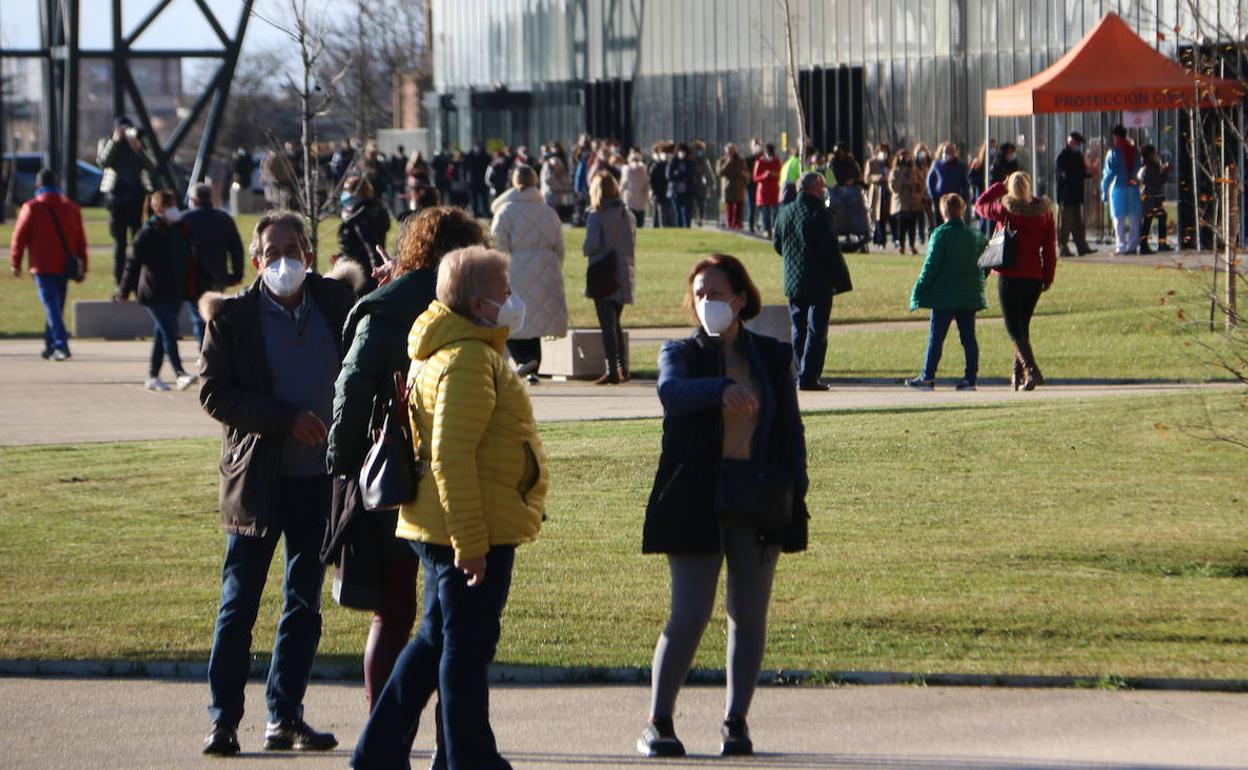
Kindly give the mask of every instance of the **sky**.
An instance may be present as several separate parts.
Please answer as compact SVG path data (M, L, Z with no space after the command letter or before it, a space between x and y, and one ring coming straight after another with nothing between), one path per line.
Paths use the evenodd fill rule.
M220 49L220 42L193 0L175 0L135 43L135 48ZM37 47L39 40L38 3L34 0L0 0L0 42L6 47L20 48ZM112 19L111 0L80 0L80 35L82 48L105 48L110 44ZM244 52L273 48L293 50L293 44L271 26L254 15L249 22L244 42ZM236 30L242 5L241 0L204 0L229 36ZM123 26L127 35L156 4L156 0L122 0ZM256 0L255 10L280 23L289 15L288 0ZM194 80L194 68L204 66L202 62L187 60L183 82ZM326 0L310 0L309 7L320 10L326 7Z

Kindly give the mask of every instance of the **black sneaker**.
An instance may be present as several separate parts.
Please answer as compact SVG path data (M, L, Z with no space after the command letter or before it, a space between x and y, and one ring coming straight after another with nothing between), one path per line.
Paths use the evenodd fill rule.
M817 381L809 382L799 383L799 390L803 391L820 392L831 391L831 386L821 381L815 380Z
M301 719L294 719L268 723L266 727L264 747L265 751L283 750L304 751L325 751L335 748L338 744L334 734L317 732Z
M924 379L921 375L913 378L905 379L904 384L908 387L919 390L934 390L935 384L935 379Z
M45 349L40 353L42 360L49 360L53 353L53 349Z
M638 739L637 748L640 753L649 757L683 757L686 753L685 748L675 734L673 722L669 716L662 718L655 718L646 727L642 736Z
M753 754L753 747L745 717L733 716L725 720L721 728L721 756L744 756Z
M973 391L977 390L976 383L963 377L955 386L955 390L960 391Z
M236 728L221 722L214 722L212 730L204 741L203 754L213 756L231 756L236 754L241 750L237 738Z

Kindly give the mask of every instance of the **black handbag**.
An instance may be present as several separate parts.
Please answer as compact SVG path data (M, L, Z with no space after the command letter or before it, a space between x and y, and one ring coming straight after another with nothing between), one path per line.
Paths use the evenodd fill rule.
M999 227L990 240L985 250L978 259L978 266L984 270L994 269L1009 268L1014 265L1017 251L1017 233L1006 221Z
M614 249L601 259L588 265L587 272L587 285L586 294L588 298L598 300L607 298L619 290L620 286L618 278L617 264L618 256Z
M714 503L715 515L728 525L752 527L761 533L787 529L793 518L794 476L787 471L749 461L724 459L721 463L717 481Z
M81 281L85 276L85 268L82 258L72 252L69 247L56 214L52 209L48 208L48 212L51 217L66 258L65 273L68 279L75 281Z
M374 430L374 443L367 455L359 473L358 484L365 509L373 512L392 510L415 499L421 474L417 461L410 425L407 418L407 393L402 373L394 373L395 393L386 406L380 429Z

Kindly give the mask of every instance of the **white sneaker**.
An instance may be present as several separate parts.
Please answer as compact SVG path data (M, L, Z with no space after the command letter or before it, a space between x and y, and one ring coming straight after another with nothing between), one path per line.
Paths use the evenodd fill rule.
M187 373L178 376L176 380L176 389L182 392L198 381L197 375Z
M156 392L164 392L170 390L170 386L158 377L152 377L145 380L144 387L145 390Z

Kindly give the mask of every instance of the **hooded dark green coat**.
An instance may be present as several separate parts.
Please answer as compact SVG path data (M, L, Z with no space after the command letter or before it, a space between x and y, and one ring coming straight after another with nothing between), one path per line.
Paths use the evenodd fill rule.
M987 240L981 232L965 225L961 220L955 219L939 226L930 235L925 260L912 292L910 309L925 308L950 311L981 310L987 307L984 291L985 279L984 272L978 265L978 259L987 245Z
M797 199L781 208L773 238L773 248L782 257L784 294L790 299L801 302L827 302L833 295L852 291L852 284L847 265L841 252L830 212L820 199L800 192Z
M405 378L410 362L407 352L407 338L413 323L435 298L436 269L414 270L362 297L348 315L343 328L343 345L347 350L335 388L333 407L334 420L328 436L327 463L332 474L353 476L357 474L371 446L370 425L375 398L387 399L392 393L393 373L402 372Z

